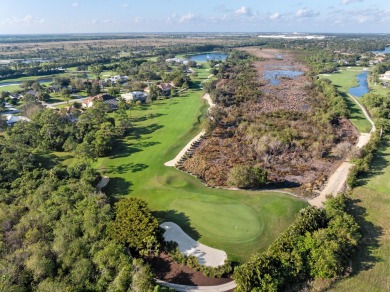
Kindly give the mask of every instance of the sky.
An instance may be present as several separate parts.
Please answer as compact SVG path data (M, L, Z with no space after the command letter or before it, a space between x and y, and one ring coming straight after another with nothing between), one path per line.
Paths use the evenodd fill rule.
M82 0L0 0L0 34L78 33L141 32L303 32L334 33L390 33L390 0L242 0L238 1L228 0Z

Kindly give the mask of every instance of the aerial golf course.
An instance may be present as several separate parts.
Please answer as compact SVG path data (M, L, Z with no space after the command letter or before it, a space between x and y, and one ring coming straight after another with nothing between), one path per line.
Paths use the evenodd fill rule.
M148 105L136 106L131 109L131 119L133 128L130 134L119 143L110 157L99 159L95 166L105 175L110 176L110 182L104 190L108 195L121 196L136 196L146 200L151 208L161 219L179 224L192 238L212 247L224 250L232 261L243 261L256 251L265 250L272 241L292 223L299 210L307 206L307 202L291 196L275 192L247 191L237 191L209 188L205 186L197 179L172 167L164 166L164 163L172 159L201 130L208 104L201 97L204 93L199 89L191 89L172 99L159 100ZM204 69L198 69L197 83L205 80L209 74L206 65Z

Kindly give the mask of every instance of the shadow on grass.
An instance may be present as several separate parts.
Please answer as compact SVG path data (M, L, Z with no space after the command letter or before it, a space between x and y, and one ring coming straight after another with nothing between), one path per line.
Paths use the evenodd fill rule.
M156 131L164 127L164 126L154 123L153 124L143 127L133 127L131 132L130 136L135 136L133 137L137 139L141 138L141 135L146 135L151 134Z
M156 114L150 114L143 116L135 118L132 118L131 121L134 122L140 122L148 120L155 118L157 118L165 115L167 114L158 113L154 113Z
M197 241L200 237L199 233L196 229L191 226L191 222L189 217L185 214L183 212L179 212L175 210L168 210L166 211L155 211L154 210L153 215L159 219L160 223L167 221L168 222L173 222L177 224L183 229L185 233L191 237L193 239Z
M375 250L380 246L379 242L379 238L383 233L382 228L373 224L373 223L366 220L367 213L365 208L359 205L361 201L358 199L353 199L348 207L349 209L349 213L353 215L361 228L362 238L359 247L359 249L352 262L352 275L355 275L362 271L369 270L378 262L382 260L379 257L375 256Z
M123 196L127 195L132 191L131 186L132 188L133 183L130 182L125 180L126 179L116 177L112 177L109 182L107 186L108 187L103 188L103 192L110 196L111 197L119 196Z
M351 119L362 120L366 120L360 108L355 102L351 100L347 94L343 92L340 92L340 94L344 99L346 103L350 113L350 117Z
M144 150L145 148L161 144L160 142L152 141L141 141L137 143L126 144L122 140L115 149L113 155L110 156L110 159L113 159L127 157L134 153L140 152Z
M105 172L106 174L113 173L123 174L128 172L132 172L133 173L141 171L149 167L148 165L141 163L129 163L125 164L122 164L118 166L110 166L107 168L101 168L100 170Z

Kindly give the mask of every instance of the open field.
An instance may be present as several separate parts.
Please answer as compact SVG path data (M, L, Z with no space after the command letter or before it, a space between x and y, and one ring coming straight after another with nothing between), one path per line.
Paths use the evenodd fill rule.
M359 222L362 227L363 236L362 245L357 255L353 260L353 271L352 276L337 283L331 291L390 291L390 189L390 142L388 138L383 141L382 146L374 159L370 173L359 180L360 186L353 190L352 196L355 202L353 210L354 214L359 218Z
M134 128L131 136L126 137L116 148L112 156L98 160L96 166L106 175L110 176L110 184L103 190L110 194L118 196L132 195L145 199L158 216L167 221L172 221L179 224L188 235L206 245L226 251L231 260L241 261L247 259L253 252L265 249L293 220L297 212L308 204L304 201L282 194L271 192L232 191L228 190L207 188L198 179L172 168L163 166L165 162L173 158L188 141L199 132L202 118L207 108L206 102L200 98L203 93L199 90L190 90L178 98L159 101L132 109L131 114ZM199 83L207 74L199 72Z
M362 71L362 67L352 67L351 69L343 68L341 72L335 72L337 73L323 75L323 77L329 79L337 88L340 93L345 99L347 103L348 107L350 111L350 120L360 132L368 133L371 129L370 123L366 120L362 111L358 106L352 99L348 97L347 93L349 88L354 87L359 85L355 76Z

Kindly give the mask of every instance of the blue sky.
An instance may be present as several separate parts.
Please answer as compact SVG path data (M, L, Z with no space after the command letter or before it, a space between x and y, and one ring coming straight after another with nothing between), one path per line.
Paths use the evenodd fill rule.
M114 0L0 0L0 34L45 33L77 33L100 32L351 32L390 33L390 0L257 0L225 1L215 0Z

